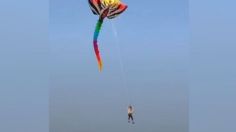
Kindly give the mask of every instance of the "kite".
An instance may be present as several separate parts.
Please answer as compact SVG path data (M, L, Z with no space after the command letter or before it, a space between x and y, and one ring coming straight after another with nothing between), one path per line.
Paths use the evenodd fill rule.
M103 22L103 20L107 17L108 19L112 19L116 17L126 10L128 6L120 2L120 0L88 0L89 4L90 7L94 15L99 15L99 19L98 19L94 33L93 39L93 43L94 49L96 56L98 64L99 71L101 71L103 66L102 60L99 52L98 43L97 38L98 40L99 33L101 29Z

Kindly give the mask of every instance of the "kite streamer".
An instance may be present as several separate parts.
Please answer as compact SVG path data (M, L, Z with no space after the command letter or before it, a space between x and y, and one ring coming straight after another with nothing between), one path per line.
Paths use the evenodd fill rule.
M99 51L97 39L98 39L98 36L101 29L103 23L103 19L99 19L96 25L96 28L95 29L93 41L94 49L98 63L99 71L103 70L102 69L102 62Z

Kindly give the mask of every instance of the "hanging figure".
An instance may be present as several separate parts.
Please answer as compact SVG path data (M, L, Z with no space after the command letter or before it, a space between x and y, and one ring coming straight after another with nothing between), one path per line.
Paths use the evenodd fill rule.
M130 118L132 120L132 124L136 123L134 121L133 115L134 111L134 109L130 104L128 107L128 123L130 123Z

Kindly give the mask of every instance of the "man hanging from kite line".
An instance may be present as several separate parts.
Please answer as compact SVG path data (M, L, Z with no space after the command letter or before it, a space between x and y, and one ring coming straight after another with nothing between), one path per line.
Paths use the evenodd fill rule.
M133 115L134 111L134 109L130 104L128 107L128 121L130 124L130 118L132 122L132 124L136 123L134 121Z

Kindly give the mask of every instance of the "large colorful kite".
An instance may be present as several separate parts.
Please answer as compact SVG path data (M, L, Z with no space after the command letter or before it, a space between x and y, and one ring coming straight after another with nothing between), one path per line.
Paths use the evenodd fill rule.
M102 69L103 63L102 65L102 60L99 53L98 43L97 41L98 37L103 21L107 16L108 19L112 19L116 17L120 14L126 10L127 7L128 6L120 2L120 0L88 0L90 7L94 15L99 15L99 18L97 22L93 38L93 41L94 49L98 63L99 71L103 70Z

